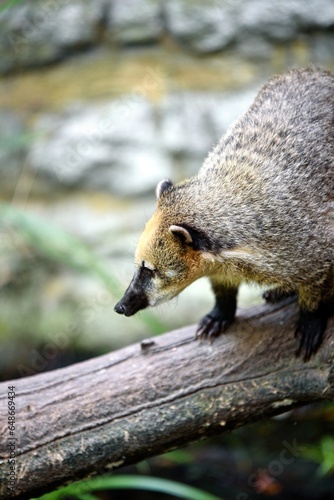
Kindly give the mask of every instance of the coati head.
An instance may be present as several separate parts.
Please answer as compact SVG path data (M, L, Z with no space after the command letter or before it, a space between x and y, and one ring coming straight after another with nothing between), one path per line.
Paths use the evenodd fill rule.
M139 240L135 256L136 269L133 278L124 295L114 308L117 313L129 316L144 308L157 305L176 296L190 284L202 276L210 274L210 269L214 266L214 262L207 253L208 242L206 236L200 231L186 224L182 220L178 220L175 211L168 209L164 203L169 195L175 188L170 180L164 179L158 185L156 189L157 205L157 210L147 224Z

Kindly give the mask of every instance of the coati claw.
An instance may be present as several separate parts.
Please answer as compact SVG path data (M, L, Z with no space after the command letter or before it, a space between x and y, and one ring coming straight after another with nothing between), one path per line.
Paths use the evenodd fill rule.
M308 361L317 351L321 345L323 336L326 329L328 313L325 306L322 303L316 311L311 311L301 308L299 319L295 333L295 337L299 339L299 346L295 353L298 358L303 352L303 360Z
M198 326L196 333L196 338L200 340L208 339L211 342L222 333L224 333L227 329L231 323L231 321L211 316L210 313L202 318Z
M216 300L214 308L205 316L200 320L196 334L196 338L202 340L207 339L211 342L222 333L224 333L233 321L235 316L237 292L237 288L233 287L227 287L219 283L215 283L212 279L212 286Z

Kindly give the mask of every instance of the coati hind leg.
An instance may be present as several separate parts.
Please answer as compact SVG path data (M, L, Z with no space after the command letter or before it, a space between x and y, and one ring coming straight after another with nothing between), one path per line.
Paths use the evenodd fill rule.
M223 333L234 320L236 309L238 287L228 287L220 282L217 282L213 279L211 279L212 288L215 295L215 306L207 315L203 317L199 323L196 334L197 338L202 339L207 338L211 340Z
M312 302L310 299L312 292L309 290L301 289L299 293L300 312L295 335L299 340L299 346L296 352L296 356L300 356L303 352L303 357L304 361L309 360L311 356L315 354L321 345L329 317L333 309L333 301L334 297L330 297L326 294L323 295L326 297L316 301L316 307L312 306Z
M314 311L300 307L299 319L296 330L295 335L299 340L299 346L296 352L296 356L300 356L303 352L303 357L304 361L308 361L317 351L321 345L324 333L325 332L329 315L329 305L325 302L321 302Z
M271 303L274 304L279 302L285 299L290 297L297 296L297 293L294 291L287 291L279 287L275 287L277 288L270 289L266 291L263 293L263 297L267 303Z

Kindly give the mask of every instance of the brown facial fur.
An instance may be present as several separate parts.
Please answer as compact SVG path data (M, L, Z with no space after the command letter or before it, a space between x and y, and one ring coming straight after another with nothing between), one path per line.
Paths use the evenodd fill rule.
M158 207L156 212L147 223L138 243L135 258L135 263L137 267L141 266L143 262L155 270L155 275L153 279L154 287L150 295L150 304L155 305L176 296L184 289L200 277L210 275L218 265L215 261L209 260L198 251L193 249L189 244L184 243L176 236L170 232L169 228L175 221L173 217L169 218L165 210L161 210L158 202Z

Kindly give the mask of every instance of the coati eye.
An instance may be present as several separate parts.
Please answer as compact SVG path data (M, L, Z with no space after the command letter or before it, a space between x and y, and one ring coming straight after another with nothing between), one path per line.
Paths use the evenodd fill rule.
M157 271L151 263L147 261L142 261L141 268L146 271L150 272L150 273L152 276L156 274Z

